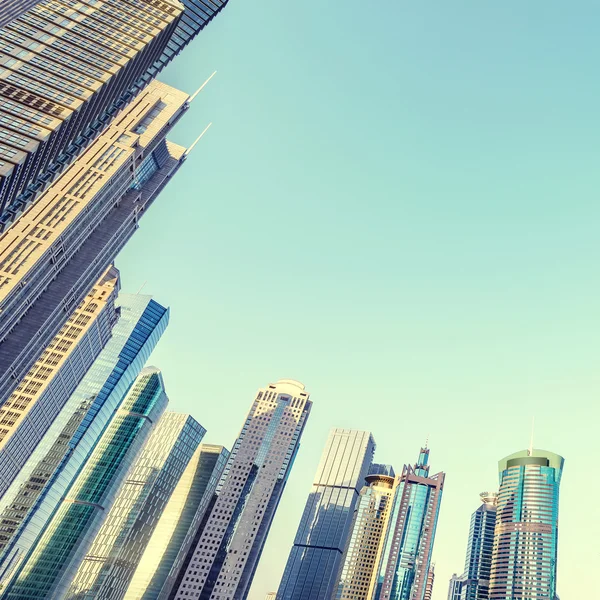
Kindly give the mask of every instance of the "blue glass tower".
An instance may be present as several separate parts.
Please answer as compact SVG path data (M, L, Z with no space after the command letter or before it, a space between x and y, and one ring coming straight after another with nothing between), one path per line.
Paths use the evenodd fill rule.
M422 447L417 464L413 467L405 465L397 487L379 566L374 596L374 600L424 600L426 596L431 557L444 484L445 473L429 476L429 449Z
M10 541L0 554L0 591L11 581L18 567L33 545L39 533L44 530L54 510L80 470L86 462L121 401L137 377L168 324L169 311L148 296L120 294L115 304L121 315L113 330L112 337L49 428L43 439L26 463L3 497L3 505L8 507L31 482L39 465L44 463L56 440L65 430L75 414L85 406L85 415L78 426L62 447L62 456L55 458L56 468L48 474L47 481L36 492L37 500L26 513Z

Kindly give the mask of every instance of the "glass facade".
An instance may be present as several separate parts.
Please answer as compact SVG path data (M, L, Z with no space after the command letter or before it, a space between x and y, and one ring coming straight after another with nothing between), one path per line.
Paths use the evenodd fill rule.
M429 450L425 448L420 451L418 463L413 467L405 465L397 486L379 565L375 590L373 600L424 600L431 562L431 557L445 478L444 472L429 476Z
M71 599L120 600L123 596L158 521L183 473L205 434L205 429L189 415L170 412L166 412L159 421L129 473L113 505L76 574L65 597Z
M500 488L498 498L489 591L489 600L554 600L556 595L559 491L564 463L563 457L550 452L532 449L514 454L499 462Z
M80 562L102 524L129 470L151 432L153 426L160 417L168 402L160 373L157 369L151 367L143 369L132 388L120 404L116 413L93 450L88 460L63 499L32 553L7 591L6 596L7 600L41 599L55 597L62 598Z
M375 570L386 530L395 484L394 472L390 465L373 464L366 479L366 484L361 491L354 518L349 542L344 554L342 567L335 598L339 600L370 600L373 592Z
M39 533L44 530L56 507L86 461L122 399L128 391L166 328L170 312L148 296L120 294L115 304L121 316L113 328L112 337L49 428L42 441L33 452L3 497L3 506L9 510L15 505L15 500L30 483L38 466L45 461L56 439L63 434L73 416L84 403L92 401L81 422L71 437L66 442L63 449L64 453L55 469L47 475L47 481L37 493L36 503L20 517L20 523L11 537L10 541L0 553L0 586L5 587L13 578L16 570L33 545Z
M259 391L253 403L241 432L233 448L217 490L217 494L204 526L195 539L187 567L180 578L181 582L168 597L180 600L223 600L246 597L275 513L297 451L302 433L312 405L303 384L292 380L281 380Z
M342 561L342 557L348 541L359 494L372 463L375 449L375 443L371 432L341 429L333 429L330 433L301 520L285 569L278 593L279 600L310 600L314 598L331 598L335 592Z
M217 486L229 457L229 452L221 446L202 444L195 453L176 487L157 524L124 597L127 600L156 600L169 597L187 567L193 551L193 542L201 528L209 507L214 499Z

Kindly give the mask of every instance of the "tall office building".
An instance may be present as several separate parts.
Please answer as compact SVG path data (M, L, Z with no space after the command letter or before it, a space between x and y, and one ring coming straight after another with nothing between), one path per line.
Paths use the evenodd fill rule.
M229 452L224 447L207 444L201 444L194 454L176 487L158 521L125 594L125 600L157 600L161 598L168 598L179 579L179 574L187 568L187 562L193 542L201 528L205 517L215 498L216 489L229 457Z
M115 309L115 301L119 288L119 273L114 267L110 267L81 303L41 355L0 410L0 500L81 380L110 339L118 315ZM0 532L0 551L4 547L7 537Z
M461 579L461 600L488 600L489 585L496 519L497 493L485 492L480 495L482 503L472 515L467 546L467 552L464 575Z
M159 519L183 473L205 434L205 429L189 415L171 412L166 412L161 418L128 475L126 480L72 582L66 597L70 599L120 600L123 596Z
M279 600L306 600L314 598L330 599L335 592L342 562L342 557L348 541L355 509L363 486L373 460L375 443L371 432L341 429L332 429L329 435L287 563L278 592Z
M448 600L461 600L461 594L463 583L463 577L456 574L453 574L449 584L448 596Z
M431 561L431 557L444 484L445 474L441 472L434 475L429 476L429 449L422 447L417 464L413 467L406 464L398 481L378 571L375 592L372 600L424 600Z
M185 158L185 149L168 142L164 138L189 105L189 96L159 82L152 82L113 122L110 126L70 168L53 184L14 226L0 236L0 407L39 356L135 231L140 218Z
M17 568L30 550L40 532L44 530L50 517L85 462L118 406L136 378L167 326L169 311L148 296L120 294L115 304L120 316L112 331L112 337L49 427L42 440L35 448L0 500L0 514L5 525L2 532L4 538L0 555L0 591L11 581ZM26 504L18 502L24 496L30 498ZM58 385L54 393L60 394L61 390ZM73 428L80 416L81 424Z
M383 542L392 501L395 481L394 472L392 466L373 464L366 479L366 484L362 489L358 500L349 543L343 557L343 564L335 598L339 600L370 600L374 589L375 571Z
M498 498L489 591L489 600L505 600L554 599L556 595L559 489L564 463L563 457L547 451L531 449L513 454L499 461L500 488Z
M62 501L45 532L37 542L34 550L7 591L6 596L8 600L59 598L63 597L80 563L99 530L133 463L156 423L165 409L168 402L160 372L151 366L142 371L92 452L89 459Z
M89 128L113 106L155 62L165 49L184 9L182 4L165 0L77 0L42 0L0 30L0 112L2 119L0 134L0 229L15 220L32 201L38 191L47 185L101 129L101 124L91 133Z
M293 380L282 380L258 391L244 425L230 455L226 468L218 487L216 499L195 547L182 581L172 597L179 599L226 600L246 598L257 564L298 448L300 439L312 405L303 385Z
M435 578L435 564L431 564L428 573L427 580L425 588L424 600L432 600L433 590Z

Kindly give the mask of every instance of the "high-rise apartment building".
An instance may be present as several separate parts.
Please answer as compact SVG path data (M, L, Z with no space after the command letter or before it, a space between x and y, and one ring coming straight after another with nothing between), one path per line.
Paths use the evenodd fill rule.
M42 0L0 30L0 119L0 230L19 216L41 190L101 131L102 123L95 123L102 117L107 121L109 108L116 112L115 104L161 56L177 25L183 10L182 3L162 0Z
M2 497L42 438L87 371L109 341L118 316L114 306L119 287L119 273L111 266L104 274L73 313L0 409L0 499ZM0 552L6 540L0 528Z
M193 551L193 544L203 526L203 522L215 498L216 489L229 457L229 452L224 447L202 443L194 454L171 496L158 521L125 594L125 600L154 600L168 598L174 587L181 582L180 573L185 572Z
M169 311L148 296L120 294L115 303L120 316L113 328L111 338L47 430L41 442L28 452L29 457L0 499L3 542L0 551L0 591L11 581L17 568L47 524L50 517L87 459L94 446L153 350L168 324ZM61 386L55 386L56 402L60 400ZM29 499L26 504L18 501L25 496ZM12 458L18 461L18 454ZM75 427L80 417L82 421Z
M500 488L498 496L489 592L489 600L517 600L544 599L555 600L556 589L559 495L559 489L564 463L563 457L547 451L530 449L513 454L499 461L499 472Z
M425 596L437 523L444 484L445 474L441 472L434 475L429 475L429 449L422 447L417 464L413 467L405 464L397 485L377 574L377 580L373 600L424 600Z
M387 526L394 489L395 478L392 466L373 464L366 479L366 484L362 489L358 500L349 542L343 557L343 564L335 596L336 600L370 600L374 589L375 572Z
M135 231L140 218L185 158L185 149L165 141L165 136L188 107L189 96L159 82L153 82L119 115L108 128L8 231L0 235L0 407L39 356Z
M281 380L258 391L246 420L232 451L217 491L216 499L197 542L181 583L172 596L178 600L199 598L203 600L222 600L245 599L248 591L272 521L287 480L312 403L303 385L293 380Z
M0 28L7 24L12 20L16 18L37 3L40 0L3 0L0 6Z
M456 574L453 574L449 584L448 596L448 600L461 600L461 594L463 583L463 577Z
M431 564L428 572L427 581L425 588L424 600L432 600L434 583L435 579L435 564Z
M341 429L332 429L329 435L285 569L278 593L279 600L307 600L315 598L330 599L335 592L343 556L351 530L353 517L360 493L373 460L375 443L371 432Z
M70 488L32 552L7 590L6 599L13 600L59 598L63 597L79 565L103 523L123 483L128 472L156 423L165 409L168 402L160 372L151 366L142 371L92 452L90 457Z
M482 503L474 513L471 518L464 575L461 579L460 600L487 600L489 596L489 585L496 519L497 494L492 492L485 492L480 495Z
M183 473L205 434L205 429L189 415L166 411L158 422L138 458L134 464L70 586L66 598L71 599L120 600L123 596L159 519Z

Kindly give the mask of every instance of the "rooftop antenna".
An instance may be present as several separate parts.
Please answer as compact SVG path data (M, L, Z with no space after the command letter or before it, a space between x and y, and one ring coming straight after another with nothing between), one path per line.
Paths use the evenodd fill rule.
M428 433L426 438L425 449L428 449L429 436L430 434Z
M532 419L532 425L531 432L530 443L528 451L528 456L533 456L534 435L535 429L535 415Z
M201 133L185 152L182 158L186 158L188 156L195 146L200 140L212 125L212 121L204 129Z
M148 281L144 281L140 288L139 289L137 293L138 296L140 294L142 290L145 286L147 282Z
M190 97L187 103L191 103L195 98L202 90L214 76L217 72L218 71L214 71L206 80Z

